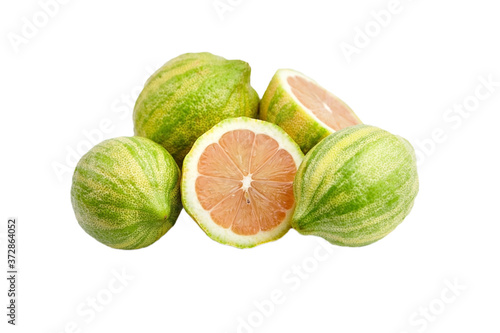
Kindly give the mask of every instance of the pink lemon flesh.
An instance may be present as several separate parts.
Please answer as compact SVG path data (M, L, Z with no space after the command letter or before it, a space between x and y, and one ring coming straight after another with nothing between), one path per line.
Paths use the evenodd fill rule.
M360 124L361 122L346 105L339 99L331 93L319 85L300 76L296 75L287 77L287 82L296 98L320 120L329 127L334 130L337 131L344 128Z

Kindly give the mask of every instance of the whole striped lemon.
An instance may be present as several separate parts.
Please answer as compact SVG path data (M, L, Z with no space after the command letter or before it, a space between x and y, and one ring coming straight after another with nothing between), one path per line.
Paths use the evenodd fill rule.
M133 118L136 135L146 137L160 144L170 152L180 166L196 139L222 120L227 118L243 116L256 118L258 113L259 96L250 85L251 68L246 62L239 60L230 60L208 53L189 53L176 57L168 62L149 78L135 105Z
M76 167L73 178L71 192L72 205L79 224L87 233L103 244L118 249L137 249L151 245L166 233L175 223L182 208L180 193L180 171L172 156L160 145L146 138L138 137L122 137L104 141L94 147L82 157Z
M334 244L346 246L364 246L381 239L397 227L409 213L412 208L419 186L414 149L407 140L376 127L365 125L357 125L335 132L323 140L307 154L297 173L294 183L294 192L297 205L291 223L296 230L302 234L319 236Z

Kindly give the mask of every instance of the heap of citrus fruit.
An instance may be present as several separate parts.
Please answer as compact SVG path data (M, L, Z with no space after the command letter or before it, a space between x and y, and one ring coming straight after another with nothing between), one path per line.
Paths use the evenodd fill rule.
M289 69L277 71L261 101L250 83L250 66L244 61L227 59L207 53L191 53L172 59L151 76L137 100L134 111L135 136L107 140L92 148L78 163L73 178L71 196L76 218L85 231L103 244L120 249L135 249L148 246L163 236L175 223L183 206L210 238L222 243L241 248L251 247L280 238L292 227L302 234L319 236L334 244L346 246L363 246L379 240L396 228L410 212L418 190L418 178L414 150L408 141L379 128L363 124L344 102L301 73Z

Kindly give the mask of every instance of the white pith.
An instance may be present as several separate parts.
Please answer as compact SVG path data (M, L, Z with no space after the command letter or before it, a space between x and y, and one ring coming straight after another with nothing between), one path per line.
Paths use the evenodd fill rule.
M333 114L333 110L329 107L329 105L324 102L322 102L324 108L328 110L329 112Z
M290 220L295 206L288 210L286 217L280 225L269 231L259 231L257 234L248 236L235 234L231 229L224 228L213 222L210 215L210 211L206 211L201 205L198 199L195 189L195 184L196 180L200 175L198 171L198 162L206 147L213 143L218 142L222 135L232 130L246 129L252 131L256 134L267 134L277 141L280 149L285 149L292 157L295 163L297 170L303 158L299 147L279 128L274 125L258 120L247 118L233 118L230 122L224 121L213 128L198 139L190 152L184 161L182 180L182 186L184 202L185 206L189 205L190 212L199 224L211 237L229 244L244 247L252 246L278 238L287 232L290 227ZM247 190L251 185L251 175L247 175L242 182L242 189Z
M247 189L251 187L252 177L252 175L250 174L246 176L244 176L244 179L242 181L242 188L244 191L249 190Z

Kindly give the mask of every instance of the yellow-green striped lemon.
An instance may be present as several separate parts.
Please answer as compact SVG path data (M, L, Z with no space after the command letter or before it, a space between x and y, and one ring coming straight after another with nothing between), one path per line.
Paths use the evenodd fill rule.
M362 123L356 115L343 101L322 87L312 79L299 72L289 69L279 69L272 79L261 101L259 118L277 124L285 130L299 145L305 154L326 136L338 130Z
M250 86L251 67L245 62L240 60L230 60L208 53L189 53L176 57L168 62L149 78L135 105L134 112L134 127L136 135L146 137L160 144L170 152L179 165L195 141L199 136L224 119L232 117L244 116L257 118L259 99L257 92Z
M307 153L295 179L294 189L297 205L292 220L292 226L302 234L320 236L334 244L348 246L363 246L381 239L397 227L409 213L412 208L419 186L414 148L407 140L376 127L365 125L358 125L338 131L327 137Z
M181 187L183 204L186 210L206 233L213 239L221 243L240 248L248 248L280 238L290 229L290 221L295 204L293 193L293 180L303 157L301 150L291 138L279 127L271 123L244 117L223 120L198 139L184 161Z
M76 167L72 181L71 196L74 212L81 227L90 235L103 244L118 249L136 249L148 246L164 235L175 223L182 208L180 193L180 171L172 156L160 145L146 138L138 137L122 137L104 141L94 147L82 157Z

